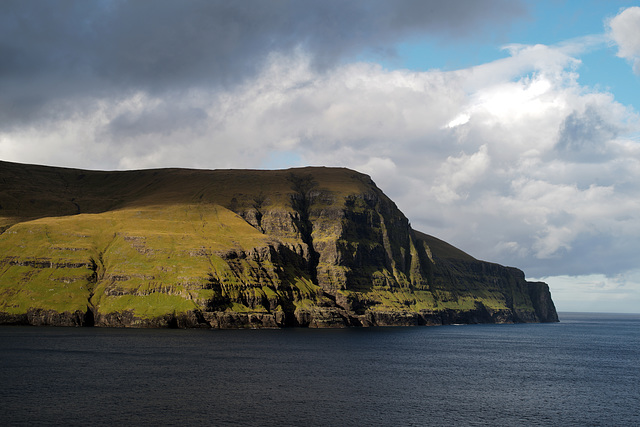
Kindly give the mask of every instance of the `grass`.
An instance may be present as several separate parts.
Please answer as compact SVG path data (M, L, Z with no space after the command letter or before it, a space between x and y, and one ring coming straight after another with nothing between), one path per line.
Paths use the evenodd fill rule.
M85 310L91 290L95 291L95 304L99 309L114 310L130 306L147 316L165 314L166 310L194 309L194 304L184 298L190 296L186 290L190 287L201 289L215 265L229 267L215 254L233 249L240 251L271 244L274 240L253 228L232 212L221 206L200 204L121 209L104 213L47 218L17 224L0 236L0 253L6 257L0 272L0 287L3 297L0 301L0 310L15 312L24 311L36 301L44 308L59 310ZM154 312L150 307L159 299L157 290L169 290L171 298L165 303L158 304ZM91 283L91 262L96 262L100 278ZM104 297L111 292L137 293L124 298ZM141 299L139 304L133 304L137 297ZM38 262L48 267L32 265ZM67 268L79 264L85 266Z
M155 318L163 315L183 312L197 308L193 302L177 296L158 292L147 295L137 296L129 295L103 297L100 302L100 311L104 313L121 312L129 310L133 311L137 317L149 319Z

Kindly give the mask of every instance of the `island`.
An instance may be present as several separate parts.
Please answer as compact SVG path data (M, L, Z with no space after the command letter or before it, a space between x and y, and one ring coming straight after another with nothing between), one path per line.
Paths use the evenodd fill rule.
M202 170L173 168L123 171L96 171L0 162L0 324L117 327L241 328L313 327L317 328L495 323L554 322L559 321L547 284L527 281L522 270L479 260L443 241L413 229L408 219L367 175L345 168L311 167L282 170Z

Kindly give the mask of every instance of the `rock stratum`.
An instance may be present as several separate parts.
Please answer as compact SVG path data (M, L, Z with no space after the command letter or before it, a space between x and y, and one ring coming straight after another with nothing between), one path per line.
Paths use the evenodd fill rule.
M345 168L305 168L271 171L166 169L110 172L81 170L0 162L0 324L121 327L248 328L436 325L474 323L557 322L558 318L547 284L527 281L521 270L479 260L434 237L413 230L405 216L368 176Z

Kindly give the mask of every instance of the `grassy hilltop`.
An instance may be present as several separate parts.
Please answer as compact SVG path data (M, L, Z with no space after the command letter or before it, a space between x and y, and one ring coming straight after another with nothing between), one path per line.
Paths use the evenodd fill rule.
M302 168L283 171L166 169L114 172L77 170L0 162L0 322L65 325L213 327L348 326L432 324L481 322L558 321L546 284L526 282L521 271L480 261L440 240L412 230L407 219L367 176L344 168Z

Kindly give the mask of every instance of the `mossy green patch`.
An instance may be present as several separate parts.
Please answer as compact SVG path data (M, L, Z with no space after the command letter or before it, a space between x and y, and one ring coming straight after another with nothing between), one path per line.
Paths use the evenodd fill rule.
M138 317L145 319L150 319L174 313L182 313L197 308L193 302L178 296L159 293L139 296L130 295L114 296L108 296L101 298L99 308L101 312L106 313L122 312L130 310Z

